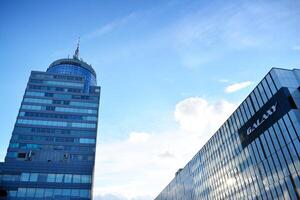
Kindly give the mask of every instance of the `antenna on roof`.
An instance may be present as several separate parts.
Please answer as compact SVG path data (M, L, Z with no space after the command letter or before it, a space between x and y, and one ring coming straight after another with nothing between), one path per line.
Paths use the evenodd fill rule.
M77 47L73 56L74 59L79 59L79 48L80 40L80 36L78 39Z

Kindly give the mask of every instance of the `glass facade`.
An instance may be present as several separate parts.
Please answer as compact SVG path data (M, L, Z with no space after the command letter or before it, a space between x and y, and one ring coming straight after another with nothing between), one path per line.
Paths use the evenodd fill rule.
M296 69L292 70L273 68L210 139L183 169L177 172L175 177L156 198L156 200L187 200L210 199L300 199L300 103L300 70Z
M47 71L52 73L61 74L66 74L80 76L84 77L85 86L83 90L88 91L89 90L89 86L95 86L96 84L96 74L92 67L89 65L77 59L62 59L54 62L50 65ZM73 83L53 81L48 81L53 85L66 85L79 86L79 84L73 82Z
M30 76L17 118L5 159L5 163L0 163L0 195L6 193L5 199L19 200L28 199L67 199L86 200L92 198L93 173L94 169L97 132L98 113L100 96L100 87L96 85L96 75L91 66L80 60L74 58L57 60L51 64L46 72L32 71Z

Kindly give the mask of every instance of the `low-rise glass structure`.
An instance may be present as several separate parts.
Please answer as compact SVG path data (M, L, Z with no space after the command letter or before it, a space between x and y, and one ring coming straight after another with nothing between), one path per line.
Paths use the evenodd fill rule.
M188 200L211 199L300 199L300 140L300 70L296 69L292 70L273 68L262 80L242 103L192 159L185 167L177 172L175 177L156 198L156 200Z
M12 134L4 163L0 163L0 198L13 200L34 199L66 199L87 200L92 198L93 174L94 170L98 120L98 114L100 95L100 88L96 82L96 74L92 67L83 61L78 59L78 48L73 58L61 59L54 62L49 66L46 72L32 71L23 98Z

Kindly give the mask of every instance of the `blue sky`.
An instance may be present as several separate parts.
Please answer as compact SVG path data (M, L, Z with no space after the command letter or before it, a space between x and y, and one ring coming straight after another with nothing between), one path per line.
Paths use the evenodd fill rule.
M49 64L54 60L72 55L76 46L77 38L81 38L80 56L87 62L92 64L98 75L98 84L102 86L99 139L98 143L95 191L98 199L152 199L171 179L176 169L183 166L212 134L220 124L246 96L260 79L269 71L270 67L299 68L300 38L300 1L294 1L194 1L190 0L152 1L34 1L0 1L0 29L1 81L0 88L2 95L0 107L0 130L2 138L0 145L0 159L4 157L24 90L31 70L45 71Z

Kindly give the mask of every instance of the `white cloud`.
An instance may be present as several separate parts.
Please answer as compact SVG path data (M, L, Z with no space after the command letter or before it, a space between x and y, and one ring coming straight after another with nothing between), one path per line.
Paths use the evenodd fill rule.
M93 199L96 200L127 200L127 199L126 197L122 197L121 195L105 194L107 195L99 195L94 197Z
M192 97L184 100L180 102L176 105L175 114L175 118L179 123L181 128L189 133L193 133L201 136L213 131L220 126L224 119L233 111L234 105L224 100L214 103L210 103L203 98L199 97Z
M222 83L228 83L230 81L227 79L219 79L218 81Z
M168 151L165 151L161 153L160 152L159 156L165 158L170 158L174 157L174 154L173 154Z
M133 132L131 133L130 133L129 137L129 141L133 143L135 143L146 142L151 136L152 135L147 133L141 132Z
M251 85L253 83L250 81L244 81L246 82L235 83L230 85L225 88L225 92L228 93L232 93L247 87Z
M116 20L106 24L103 26L87 34L82 37L84 39L91 39L102 36L102 35L107 34L122 26L126 24L132 19L136 17L136 13L134 12L133 12L128 15Z
M127 139L105 143L101 143L98 149L96 162L94 196L101 200L130 200L139 199L149 200L154 198L172 179L176 171L187 163L208 139L212 136L214 132L234 109L234 105L224 100L214 103L210 103L205 99L198 97L192 97L178 102L174 112L174 117L181 127L156 133L149 133L133 131Z

